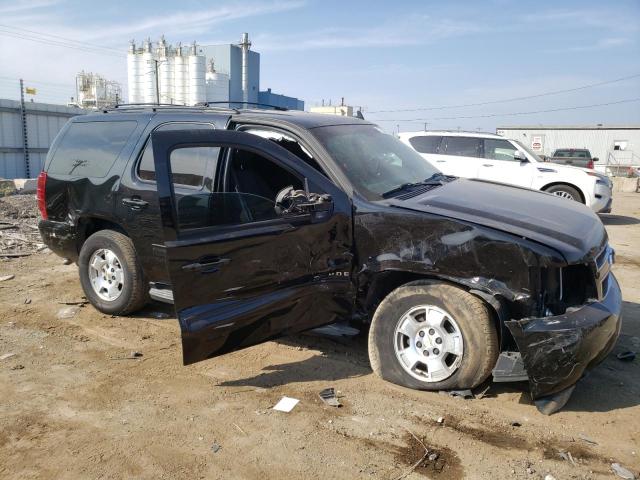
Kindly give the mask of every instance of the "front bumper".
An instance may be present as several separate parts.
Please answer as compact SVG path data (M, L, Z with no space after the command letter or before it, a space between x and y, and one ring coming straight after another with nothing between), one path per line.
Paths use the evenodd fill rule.
M612 186L609 184L605 184L601 179L595 184L594 198L591 207L596 213L610 213L613 199Z
M620 332L622 301L621 292L614 275L610 272L607 291L602 301L594 301L576 308L570 309L562 315L538 318L528 318L505 322L516 342L529 378L530 390L534 400L558 393L574 385L586 371L601 362L612 350Z

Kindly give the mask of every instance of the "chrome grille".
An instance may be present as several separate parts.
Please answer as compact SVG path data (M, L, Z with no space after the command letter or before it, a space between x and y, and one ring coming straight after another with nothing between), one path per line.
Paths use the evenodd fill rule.
M611 266L614 262L615 254L613 249L608 244L596 257L594 262L595 274L595 281L598 300L602 300L606 296L609 285L609 275L611 270Z

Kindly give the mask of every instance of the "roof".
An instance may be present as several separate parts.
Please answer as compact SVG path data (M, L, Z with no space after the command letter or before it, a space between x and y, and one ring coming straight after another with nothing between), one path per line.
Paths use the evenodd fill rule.
M402 132L397 135L401 138L405 138L419 136L458 136L463 137L486 138L504 138L496 134L484 132L470 131L460 131L456 130L452 131L442 130L420 130L422 131L406 132Z
M594 125L532 125L510 126L500 126L496 127L496 130L635 130L640 129L640 124L610 124L608 125L600 124Z
M232 115L237 119L245 115L253 118L260 117L282 120L302 127L307 129L325 126L351 124L369 125L372 123L357 118L338 115L319 114L295 110L251 109L237 109L224 107L202 106L189 107L185 106L157 105L126 105L119 108L107 109L88 116L98 115L151 114L159 114L163 115L196 113L201 114L215 114Z

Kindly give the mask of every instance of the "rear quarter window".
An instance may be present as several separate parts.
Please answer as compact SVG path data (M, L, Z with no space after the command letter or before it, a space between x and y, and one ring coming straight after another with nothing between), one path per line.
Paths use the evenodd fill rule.
M49 165L48 172L53 174L100 178L106 176L137 126L137 121L117 121L113 122L82 122L72 123L60 141L52 157Z

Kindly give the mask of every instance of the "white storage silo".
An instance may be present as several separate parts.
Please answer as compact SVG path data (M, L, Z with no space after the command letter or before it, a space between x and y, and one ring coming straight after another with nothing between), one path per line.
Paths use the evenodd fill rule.
M188 104L193 105L204 102L206 99L205 81L206 83L206 57L203 55L198 55L196 43L194 42L191 47L190 54L188 58L188 73L189 77L188 88Z
M158 62L158 77L159 99L160 103L169 104L174 102L173 79L174 81L173 62L173 57L171 54L171 47L166 42L166 41L163 35L158 44L157 53L156 58Z
M140 86L139 77L140 73L139 68L139 63L140 57L136 51L135 42L132 40L129 47L129 51L127 57L127 69L128 99L128 103L140 103Z
M153 55L151 42L148 38L144 43L139 67L140 73L141 101L145 103L157 103L156 76L156 67L155 60Z
M214 62L211 60L206 75L206 102L225 101L229 101L229 75L216 72L214 66Z
M174 63L174 103L181 105L185 105L187 102L187 97L188 67L186 58L183 54L182 47L179 43L175 50Z

